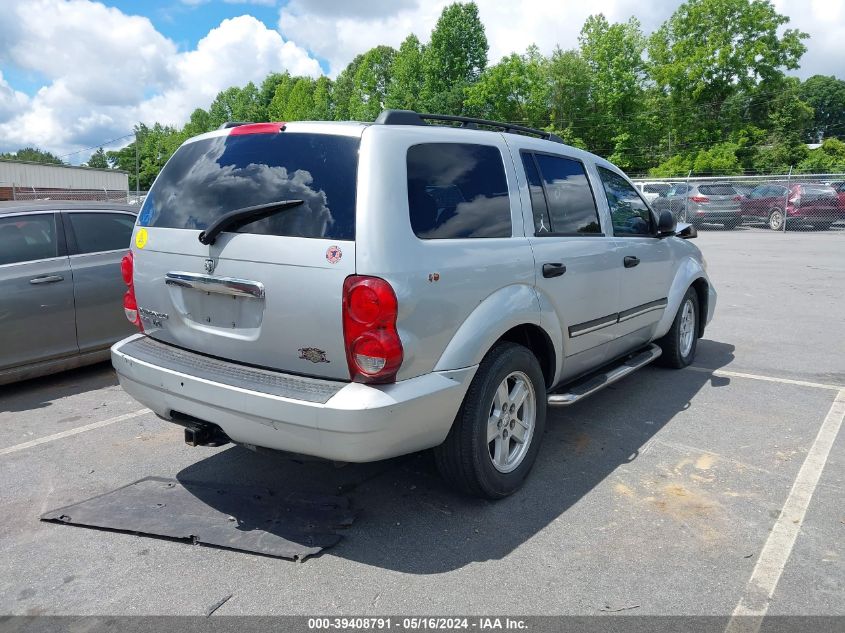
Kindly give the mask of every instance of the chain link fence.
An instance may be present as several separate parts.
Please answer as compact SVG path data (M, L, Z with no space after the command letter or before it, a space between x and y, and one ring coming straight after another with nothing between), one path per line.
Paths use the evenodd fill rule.
M146 191L138 192L122 190L94 189L44 189L29 187L12 187L12 200L21 201L54 200L111 202L129 204L138 206L142 205L147 195Z
M671 211L679 222L687 222L701 228L743 229L758 228L781 232L796 231L835 231L845 235L845 174L796 174L791 173L775 175L704 177L690 175L681 179L637 178L633 182L658 213L667 210Z

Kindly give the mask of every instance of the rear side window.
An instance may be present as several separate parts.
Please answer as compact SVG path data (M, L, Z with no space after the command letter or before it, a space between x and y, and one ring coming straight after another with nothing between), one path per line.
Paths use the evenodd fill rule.
M127 214L95 213L87 213L71 212L68 216L76 241L77 253L82 254L124 249L129 249L135 218Z
M555 234L569 235L602 234L596 205L583 163L577 160L543 154L532 154L540 173L551 226L550 231ZM533 157L523 153L523 163ZM535 222L536 233L542 232Z
M172 157L155 182L141 210L138 223L145 226L201 230L225 213L246 207L293 199L305 200L303 204L243 226L237 232L266 235L355 240L355 209L359 138L333 135L282 132L273 134L252 134L214 137L185 144Z
M699 186L699 192L703 195L711 195L715 196L726 195L737 195L737 192L731 184L715 184L713 185L703 185Z
M57 243L55 219L54 213L5 217L0 216L0 265L24 262L57 257Z
M411 146L407 153L408 199L411 225L414 232L420 239L494 238L512 236L509 194L501 153L497 147L482 145L458 143L427 143Z

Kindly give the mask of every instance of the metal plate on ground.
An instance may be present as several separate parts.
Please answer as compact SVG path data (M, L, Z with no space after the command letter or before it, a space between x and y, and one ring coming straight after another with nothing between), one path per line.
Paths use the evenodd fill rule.
M42 514L41 520L52 522L182 540L191 543L250 552L275 557L302 560L336 544L342 537L336 530L350 525L355 518L345 497L288 492L279 493L263 487L235 486L221 484L184 482L156 477L149 477L96 497Z

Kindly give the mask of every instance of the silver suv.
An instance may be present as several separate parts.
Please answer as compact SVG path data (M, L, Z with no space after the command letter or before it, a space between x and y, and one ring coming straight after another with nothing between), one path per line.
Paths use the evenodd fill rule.
M113 345L112 358L124 389L163 418L184 426L191 445L219 445L228 441L348 462L374 461L433 447L442 476L467 492L490 498L504 497L518 488L532 467L543 437L547 405L569 405L654 360L679 369L690 363L717 300L699 249L681 237L694 237L694 228L676 226L670 212L657 217L621 170L595 155L568 146L547 132L487 121L386 110L373 124L315 122L236 124L185 141L157 178L140 213L124 268L126 315L142 332Z

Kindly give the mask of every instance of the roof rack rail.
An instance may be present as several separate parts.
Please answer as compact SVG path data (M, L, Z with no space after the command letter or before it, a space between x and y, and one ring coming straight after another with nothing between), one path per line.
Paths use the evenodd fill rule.
M228 129L245 125L250 125L254 123L252 122L228 121L222 124L221 124L218 130Z
M425 120L435 121L456 122L461 123L461 128L476 129L481 126L499 129L505 132L514 132L537 136L543 139L564 144L563 138L547 131L514 124L477 118L452 115L418 113L411 110L397 110L389 109L381 112L374 124L391 125L426 125Z

